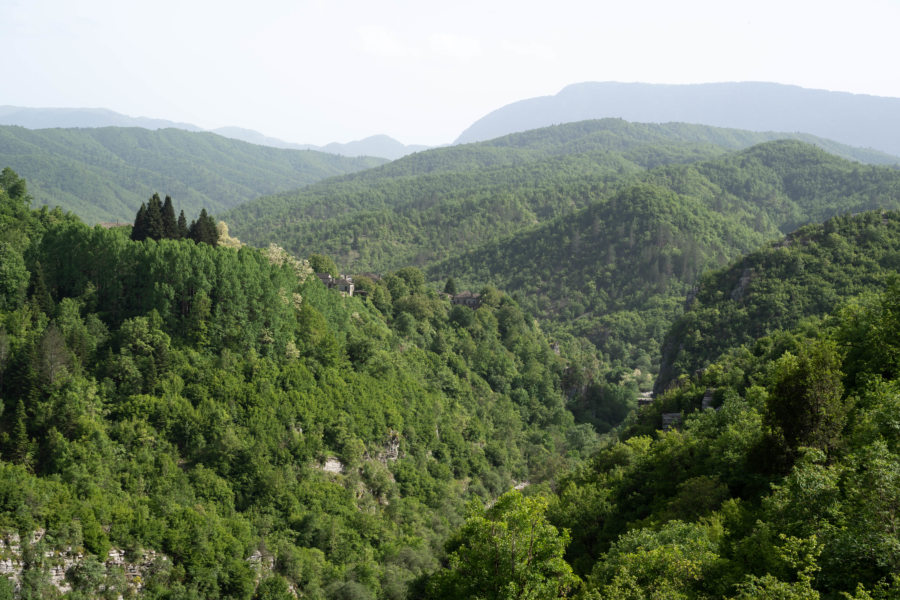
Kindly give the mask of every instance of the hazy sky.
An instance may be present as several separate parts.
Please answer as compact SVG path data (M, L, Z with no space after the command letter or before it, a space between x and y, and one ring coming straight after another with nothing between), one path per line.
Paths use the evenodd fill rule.
M900 0L815 1L797 0L712 1L495 0L330 0L214 0L0 0L0 39L3 68L0 104L42 107L103 107L134 116L165 118L211 128L228 125L246 127L293 142L323 144L385 133L406 143L450 143L472 122L502 105L528 97L554 94L567 84L588 81L687 83L730 81L771 81L815 88L900 97L900 34Z

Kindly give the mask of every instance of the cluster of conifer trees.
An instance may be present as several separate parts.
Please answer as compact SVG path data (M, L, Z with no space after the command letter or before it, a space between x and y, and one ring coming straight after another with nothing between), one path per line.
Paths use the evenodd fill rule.
M130 238L135 241L141 241L148 238L156 240L165 239L191 239L198 243L206 243L216 247L218 240L218 234L214 220L206 212L205 208L201 209L199 217L188 226L183 209L176 220L172 198L168 194L162 202L158 194L154 193L147 203L142 203L137 213Z

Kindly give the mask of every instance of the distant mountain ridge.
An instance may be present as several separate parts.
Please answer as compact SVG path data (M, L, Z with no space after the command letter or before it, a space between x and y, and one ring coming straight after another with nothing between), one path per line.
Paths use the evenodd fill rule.
M284 149L312 150L350 157L359 157L370 156L395 160L412 153L430 149L430 146L420 145L406 145L386 135L375 135L360 140L344 143L331 143L324 146L286 142L277 138L269 137L253 130L235 127L223 127L212 131L227 138L238 139L250 143Z
M789 85L751 82L678 85L608 82L589 82L567 86L556 95L526 99L501 107L475 122L458 137L456 144L492 139L508 134L568 122L613 117L640 122L683 122L756 131L786 131L807 133L855 146L872 148L900 156L900 99L809 89Z
M205 131L201 128L192 124L153 118L128 116L103 108L35 108L4 105L0 107L0 125L15 125L31 129L62 128L132 127L137 127L153 130L168 128L175 128L194 132Z
M704 269L719 267L800 226L839 214L884 208L900 210L900 170L893 166L864 165L859 150L803 134L760 133L680 123L646 124L606 119L558 125L481 142L426 151L370 170L330 179L294 192L259 198L226 213L225 219L239 239L261 247L274 241L297 255L326 254L350 272L382 273L411 264L421 268L429 281L442 284L452 277L460 289L478 290L488 283L511 294L554 335L588 339L610 364L646 374L655 373L665 332L683 308L684 297ZM841 159L810 143L847 156ZM863 150L877 160L888 155Z
M102 108L37 108L0 105L0 125L13 125L33 129L65 128L132 127L154 130L172 128L195 132L208 131L193 124L146 117L133 117ZM238 127L222 127L210 131L218 135L258 145L282 149L312 150L349 157L370 156L392 160L430 147L421 145L406 145L386 135L376 135L360 140L343 143L332 143L322 146L295 143L268 136L254 130Z

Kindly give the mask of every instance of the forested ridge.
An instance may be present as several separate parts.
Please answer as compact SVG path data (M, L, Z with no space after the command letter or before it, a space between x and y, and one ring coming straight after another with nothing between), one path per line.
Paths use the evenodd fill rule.
M347 158L314 151L284 150L254 145L208 133L170 129L154 130L118 127L31 130L13 126L0 126L0 165L8 166L31 182L31 193L37 205L59 206L75 213L88 222L131 222L140 203L152 194L163 190L172 195L181 210L195 215L204 205L213 215L262 195L299 187L332 176L369 168L384 163L380 158Z
M526 497L507 496L502 509L474 510L449 546L451 558L429 583L439 598L482 595L487 598L509 598L525 588L540 597L619 598L846 600L894 599L900 595L897 508L900 497L900 392L897 387L900 282L895 262L898 213L876 211L838 218L804 228L722 270L704 276L694 306L667 336L672 344L689 341L679 352L695 362L648 403L635 410L591 458L558 478L549 494ZM516 546L529 522L540 533L532 536L541 558L530 563ZM514 566L499 573L477 568L499 558ZM496 542L485 538L502 531Z
M431 281L440 284L451 276L462 289L492 284L515 296L557 338L585 338L598 348L609 368L641 369L646 386L659 366L660 346L671 322L681 313L684 298L702 271L722 265L797 227L838 214L880 208L899 208L900 172L896 168L855 163L798 140L775 140L734 152L727 151L764 140L768 135L682 124L646 125L611 119L546 128L486 142L420 153L372 170L317 184L300 192L260 199L227 213L239 237L257 244L276 238L297 253L324 252L349 271L378 272L412 264L422 267ZM629 199L636 198L658 205L643 211Z
M435 281L453 277L459 285L475 287L486 281L515 295L524 307L545 320L545 329L556 335L584 336L597 346L609 364L655 373L658 368L661 342L673 319L680 315L685 299L702 271L718 267L803 224L818 222L834 215L883 208L900 208L900 170L849 162L799 142L786 140L767 143L709 161L659 167L641 174L637 183L615 180L623 188L608 198L599 198L585 208L429 266L426 271Z
M679 376L690 375L714 360L723 352L780 329L792 329L807 319L821 318L852 298L882 291L896 275L900 262L900 214L896 211L874 211L856 215L835 217L823 223L805 226L783 238L749 254L727 267L705 273L690 295L689 308L674 323L663 346L662 367L656 388L663 388Z
M295 253L325 252L350 270L379 272L413 264L421 266L490 243L560 216L568 215L641 180L642 172L660 166L710 159L760 143L792 136L788 134L766 134L682 124L650 125L607 119L562 125L511 135L497 140L420 152L377 168L334 179L297 191L261 198L223 214L239 237L259 246L276 241ZM857 160L866 161L866 153L807 136L796 136Z

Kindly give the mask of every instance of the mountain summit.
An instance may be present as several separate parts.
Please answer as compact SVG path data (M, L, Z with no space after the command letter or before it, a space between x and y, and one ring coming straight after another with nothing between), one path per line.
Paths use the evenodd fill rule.
M455 143L467 143L495 138L507 134L561 123L611 117L640 122L684 122L757 131L792 131L808 133L855 146L869 147L893 154L900 154L900 99L809 89L782 84L753 82L665 85L641 83L592 82L570 85L555 95L522 100L497 109L477 121L462 133Z

